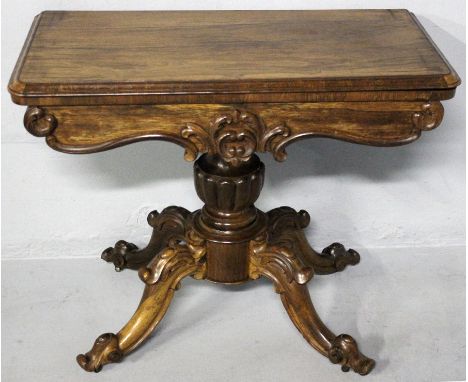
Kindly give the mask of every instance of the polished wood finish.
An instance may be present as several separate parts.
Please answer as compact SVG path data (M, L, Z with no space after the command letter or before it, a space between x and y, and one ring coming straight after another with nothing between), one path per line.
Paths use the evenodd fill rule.
M343 371L353 370L362 375L366 375L375 367L375 361L362 355L358 350L356 342L351 336L344 334L336 336L329 330L321 320L315 310L309 295L309 291L305 285L311 278L313 274L313 268L306 265L302 258L301 252L295 252L280 246L269 245L267 235L251 241L250 262L250 273L252 280L264 275L275 283L276 292L280 294L284 306L294 324L308 342L318 351L329 358L332 363L341 365Z
M144 140L168 140L185 148L185 159L194 160L200 153L223 154L224 146L222 140L223 132L236 131L249 132L248 153L270 151L279 162L286 158L285 147L296 140L308 137L324 137L377 146L392 146L410 143L418 138L422 131L433 129L439 125L443 117L443 107L439 101L426 102L333 102L282 104L259 104L224 105L212 104L127 106L61 107L30 107L25 116L25 126L32 135L45 137L49 146L59 151L70 153L89 153L101 151Z
M190 212L182 207L171 206L166 208L160 213L153 211L147 217L148 224L153 228L153 232L149 244L144 248L140 250L133 243L129 243L123 240L118 241L114 247L110 247L103 251L101 258L106 261L114 264L116 271L120 271L126 268L138 270L142 266L146 265L154 256L155 253L158 253L175 240L183 240L185 236L185 223Z
M205 205L199 212L195 212L193 221L195 230L206 239L208 244L207 259L207 279L217 282L230 283L238 283L248 280L248 242L266 229L266 215L255 208L254 203L257 199L263 186L264 172L264 165L256 155L246 157L250 150L243 148L251 146L247 143L245 147L235 138L232 146L226 161L220 156L203 155L194 164L195 186L198 195Z
M301 257L301 261L306 265L314 269L315 274L329 274L344 270L347 265L355 265L359 263L360 259L360 255L352 249L346 250L342 244L338 243L334 243L325 248L321 253L317 253L309 244L304 234L304 229L310 224L310 217L307 211L302 210L297 213L293 208L284 206L269 211L267 215L268 221L268 236L270 244L282 248L286 248Z
M334 335L320 319L312 303L306 284L316 274L330 274L360 263L360 254L335 242L318 253L309 244L304 233L310 219L308 213L283 206L265 213L254 206L263 186L265 168L256 153L269 151L278 162L286 159L286 147L296 140L311 137L325 137L376 146L390 146L410 143L442 122L444 111L441 101L453 97L460 79L412 14L405 10L354 10L347 11L109 12L45 12L36 17L10 81L9 90L14 102L27 106L23 124L31 134L44 138L53 149L67 153L93 153L144 140L165 140L183 146L185 160L194 161L195 190L204 204L202 208L193 212L174 206L148 214L148 222L153 230L149 243L143 250L122 239L104 251L101 258L114 264L115 270L136 269L145 286L141 302L133 316L117 334L106 333L98 337L90 351L77 357L78 364L88 371L99 371L106 364L119 361L143 342L160 322L182 280L189 276L229 285L265 277L272 281L293 323L311 346L345 371L352 370L366 376L376 363L361 353L355 340L347 334Z
M98 337L90 351L77 357L77 361L85 370L98 372L106 364L119 361L144 341L156 327L163 317L176 290L183 278L188 276L228 284L242 283L263 276L272 280L292 321L310 344L333 363L341 364L343 371L353 370L363 375L369 374L376 363L359 352L355 340L347 334L334 335L320 319L312 304L306 284L315 273L328 274L343 270L348 265L356 265L360 259L359 253L351 249L346 251L340 243L333 243L319 254L310 247L302 231L309 223L309 215L304 211L297 212L289 207L281 207L265 213L256 209L254 205L263 184L264 165L255 155L238 166L223 161L220 157L204 154L194 164L196 192L205 203L203 208L192 213L180 207L169 207L160 214L150 213L148 220L153 227L153 235L146 250L139 251L131 244L120 240L115 247L104 250L105 260L114 262L116 269L131 268L135 264L143 264L138 273L146 285L140 304L132 318L117 334L107 333ZM157 250L162 241L166 243L164 248ZM148 248L154 254L149 261Z
M115 103L141 104L201 102L197 96L209 94L211 103L254 102L274 102L270 95L296 93L296 100L278 99L277 102L307 102L307 93L328 92L329 101L344 100L332 98L332 92L354 92L414 90L422 91L432 99L442 99L444 90L455 88L459 83L458 76L434 46L413 15L405 10L348 10L344 11L250 11L142 12L44 12L37 16L9 85L14 101L21 104L48 105Z
M140 269L139 276L146 285L141 302L133 316L129 321L117 334L107 333L102 335L97 338L92 349L88 353L77 355L77 361L84 370L96 372L100 371L103 365L113 362L119 362L122 357L140 345L151 333L164 316L169 306L171 300L182 279L190 275L197 279L205 278L205 263L201 261L205 253L203 239L198 238L193 232L188 232L186 242L178 241L172 242L146 265Z

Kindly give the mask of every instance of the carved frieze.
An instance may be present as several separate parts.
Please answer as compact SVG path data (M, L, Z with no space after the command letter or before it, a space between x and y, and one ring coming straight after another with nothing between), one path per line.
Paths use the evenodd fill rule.
M194 160L201 154L206 153L218 156L227 164L236 167L248 161L255 152L271 152L276 160L281 161L286 159L285 147L302 138L325 137L376 146L391 146L410 143L418 138L422 131L434 129L441 123L443 116L443 107L440 101L419 102L324 102L312 103L225 105L212 104L156 105L75 106L29 107L24 118L25 127L33 135L47 138L47 144L56 150L69 153L89 153L102 151L144 140L168 140L185 148L185 160Z

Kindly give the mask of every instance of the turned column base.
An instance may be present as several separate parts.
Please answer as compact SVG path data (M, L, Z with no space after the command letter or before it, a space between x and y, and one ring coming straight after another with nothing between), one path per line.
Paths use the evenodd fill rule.
M340 243L333 243L320 253L314 251L308 243L303 230L309 224L310 218L307 212L302 210L298 212L289 207L280 207L265 213L253 206L263 186L264 166L260 159L235 141L228 140L224 151L229 155L223 158L217 155L202 155L194 164L195 186L198 195L205 204L202 209L192 213L181 207L170 206L161 212L153 211L148 215L148 222L154 229L148 246L140 250L133 244L122 240L103 252L102 259L113 263L117 272L127 268L136 269L145 286L141 302L130 321L116 334L108 333L99 336L90 351L77 357L79 365L87 371L100 371L103 365L118 361L141 344L152 332L163 317L175 292L180 286L182 279L188 276L228 284L235 284L266 277L272 281L293 323L309 343L332 362L341 365L343 371L353 370L362 375L368 374L374 366L374 361L361 354L354 339L346 334L334 335L320 319L312 303L306 284L315 274L327 274L343 270L348 265L356 265L360 260L359 254L351 249L347 250ZM235 135L245 144L243 135Z
M147 247L141 250L131 243L120 241L115 246L104 251L103 258L115 265L117 270L139 268L139 276L145 284L145 289L139 306L131 319L117 334L107 333L98 337L90 351L77 357L78 364L85 370L99 372L105 364L121 361L124 356L133 350L149 336L163 317L175 292L180 286L181 280L188 276L229 284L253 280L263 276L271 280L294 324L311 346L335 364L340 364L343 371L353 370L362 375L366 375L373 369L375 362L361 354L354 339L346 334L335 335L322 322L314 308L306 284L316 274L327 274L343 270L348 265L355 265L360 261L359 254L352 249L346 250L340 243L334 243L319 253L313 250L307 242L303 230L309 223L309 214L303 210L298 212L288 207L280 207L263 214L266 223L254 239L231 243L207 240L193 227L200 210L190 213L183 208L171 206L159 213L153 211L147 219L153 228L153 234Z

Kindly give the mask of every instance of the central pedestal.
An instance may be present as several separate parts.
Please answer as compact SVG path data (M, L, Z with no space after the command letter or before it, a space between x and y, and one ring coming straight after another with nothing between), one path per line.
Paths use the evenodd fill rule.
M264 276L272 281L293 323L311 345L332 362L341 365L343 371L353 370L363 375L368 374L376 363L360 353L355 340L347 334L335 335L321 321L312 304L306 284L314 274L327 274L342 270L348 265L358 264L360 258L358 253L352 249L346 250L342 244L334 243L318 254L310 247L303 232L310 219L308 213L287 207L280 207L265 213L253 206L262 189L264 177L264 165L254 153L246 151L241 136L239 145L230 141L223 149L224 156L203 154L194 164L195 186L198 195L205 204L202 209L191 213L181 207L168 207L159 214L156 210L149 214L148 221L153 228L153 234L147 247L140 250L133 244L122 240L103 252L102 259L114 263L116 270L121 271L125 268L138 269L139 276L146 285L140 304L130 321L116 334L106 333L98 337L90 351L77 357L78 364L88 371L99 371L105 364L119 361L148 337L163 317L175 292L180 286L181 279L188 276L228 284L241 283Z
M239 283L249 280L248 264L249 242L267 230L267 220L265 214L261 211L255 208L254 203L260 195L264 179L264 165L256 155L234 167L226 164L220 157L204 155L194 164L195 186L198 195L205 204L200 211L194 213L193 222L193 229L206 240L206 254L207 270L206 278L211 281L226 283Z

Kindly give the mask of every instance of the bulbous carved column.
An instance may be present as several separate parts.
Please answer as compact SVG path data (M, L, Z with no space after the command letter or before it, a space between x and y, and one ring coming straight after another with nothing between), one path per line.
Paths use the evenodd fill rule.
M256 155L252 155L248 160L233 165L217 155L202 155L194 164L195 184L197 194L205 204L203 208L194 214L193 222L195 230L207 240L207 273L206 278L212 281L227 283L238 283L248 280L248 244L251 239L266 229L266 215L255 208L254 203L258 198L263 185L264 175L264 165Z

